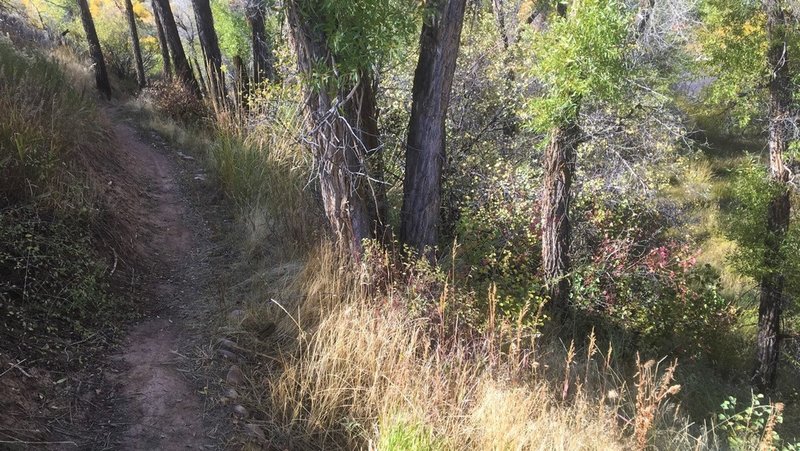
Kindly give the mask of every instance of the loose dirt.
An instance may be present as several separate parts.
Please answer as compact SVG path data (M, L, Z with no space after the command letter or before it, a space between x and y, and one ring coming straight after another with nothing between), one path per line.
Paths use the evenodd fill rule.
M119 351L111 360L119 363L114 371L106 371L106 381L114 390L109 432L105 444L108 449L163 450L217 448L216 442L207 432L213 428L205 414L204 398L199 394L200 387L191 376L193 363L188 355L207 338L197 332L206 310L203 304L203 281L208 279L209 231L198 213L192 210L179 182L179 165L193 164L188 158L157 144L157 138L143 139L142 134L129 125L118 122L114 127L116 150L121 153L129 184L121 187L121 191L133 189L137 194L135 198L119 193L129 209L136 253L149 268L142 277L146 318L132 328Z
M231 448L229 408L217 405L229 362L218 362L211 327L218 309L216 292L211 288L226 257L220 233L211 231L224 221L224 205L214 206L214 190L207 185L198 162L178 149L170 147L156 134L137 129L121 112L108 111L111 141L107 152L88 158L89 177L97 187L103 218L97 237L100 250L108 251L112 294L120 298L121 318L139 318L131 323L109 325L109 332L99 332L76 344L91 340L91 351L83 352L77 347L64 348L71 370L40 368L41 363L0 355L0 449L173 450ZM128 312L131 297L135 304L135 312Z

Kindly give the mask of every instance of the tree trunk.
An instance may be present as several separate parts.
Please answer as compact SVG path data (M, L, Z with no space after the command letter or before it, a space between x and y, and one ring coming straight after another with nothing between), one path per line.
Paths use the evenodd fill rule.
M217 105L224 107L226 95L225 80L222 68L222 58L218 40L214 25L213 17L210 5L209 0L192 0L200 40L206 65L206 69L209 75L209 79L211 95Z
M93 61L96 83L98 89L107 99L111 97L111 88L104 59L90 10L87 0L77 0L80 11L81 19L88 43L90 55Z
M251 41L253 57L253 81L256 86L260 85L265 79L273 82L277 79L274 64L274 58L270 43L266 36L264 10L263 0L248 0L246 16L251 29Z
M504 50L508 50L510 46L510 42L507 28L506 13L504 4L504 0L492 0L492 7L495 20Z
M544 177L542 191L541 218L542 240L542 257L544 277L550 295L549 306L553 311L560 312L567 309L571 285L569 277L570 263L571 226L569 218L570 192L574 171L579 128L575 121L564 125L558 126L551 131L548 144L544 156Z
M164 32L165 38L171 55L175 73L179 80L197 96L199 97L200 93L199 88L183 48L177 26L168 0L153 0L159 15Z
M426 17L420 40L420 53L412 90L412 107L406 151L403 202L401 211L400 240L413 250L430 258L438 240L438 224L440 213L442 168L445 160L445 121L459 47L465 9L466 0L428 0Z
M156 28L163 64L163 69L164 73L167 78L172 78L172 70L170 56L162 21L158 12L158 8L156 4L156 0L152 0L152 6Z
M757 344L757 363L753 378L754 385L761 391L775 388L780 347L780 326L783 298L784 276L781 272L783 257L781 248L790 221L789 172L783 163L783 155L786 151L791 133L789 126L792 100L791 79L786 38L787 23L780 0L765 0L763 4L767 20L767 33L770 44L767 55L767 62L772 76L769 85L770 102L769 107L770 120L769 135L770 179L780 186L780 191L771 202L768 209L765 266L767 270L760 282L760 297Z
M249 77L243 59L238 54L232 58L236 77L235 96L236 103L241 111L247 111L248 109L247 93L249 92Z
M357 89L334 89L335 84L324 87L306 86L306 104L314 131L312 147L320 185L320 191L327 220L338 244L357 259L362 251L362 240L371 236L367 200L367 182L364 176L366 171L364 161L366 150L359 137L360 119L352 113L356 107L352 105ZM289 0L287 4L287 15L297 55L300 72L309 75L322 63L333 71L334 58L327 46L326 37L312 19L303 15L308 9L298 0Z
M198 82L200 91L204 93L208 93L208 94L213 96L213 87L211 91L207 88L205 83L200 64L197 60L196 55L192 55L192 62L196 71L197 75L198 75L196 79Z
M355 130L365 150L370 177L367 181L368 199L367 206L370 220L371 232L384 244L390 236L387 219L388 213L388 207L386 196L385 172L380 135L378 127L378 112L376 96L377 83L374 77L366 72L362 72L359 77L359 83L356 89L354 98L350 105L353 110L350 114L358 119L358 126Z
M140 46L138 34L135 17L131 0L125 0L126 14L130 30L132 45L136 67L137 83L140 88L144 88L147 83Z

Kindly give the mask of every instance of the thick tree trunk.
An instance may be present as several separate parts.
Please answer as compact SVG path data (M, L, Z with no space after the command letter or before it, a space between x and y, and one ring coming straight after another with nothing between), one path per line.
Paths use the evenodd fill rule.
M249 0L247 7L247 19L251 29L251 41L253 57L253 81L256 86L260 85L263 81L268 80L272 82L276 81L276 73L274 65L274 58L271 45L266 35L263 0Z
M164 32L166 41L171 55L175 73L179 80L196 95L199 96L200 92L199 88L183 48L177 26L168 0L153 0L159 15Z
M767 19L767 32L770 43L767 56L769 68L772 76L769 86L770 102L769 109L770 117L769 138L770 178L781 187L779 192L771 202L768 210L765 264L767 272L760 282L760 298L757 345L757 363L753 378L754 385L761 390L769 390L775 387L780 347L780 326L783 298L784 276L781 272L783 258L781 247L790 221L789 172L783 163L783 155L787 149L790 133L789 124L792 100L791 76L786 38L786 27L788 26L780 0L765 0L763 5Z
M353 115L355 97L359 89L342 89L336 90L307 86L306 105L310 115L313 134L313 153L318 172L320 191L326 216L338 244L357 259L362 251L362 240L371 236L370 223L367 205L367 185L364 160L367 151L360 139L360 118ZM311 18L302 16L305 10L298 0L289 0L287 4L287 15L297 55L300 72L310 74L320 64L326 64L332 71L334 59L327 45L325 36Z
M218 106L224 107L226 95L225 81L222 69L222 58L218 40L214 25L213 17L210 5L209 0L192 0L200 40L206 65L210 87L212 97Z
M551 132L544 156L544 177L542 191L541 218L542 240L542 257L544 277L550 295L549 306L552 311L560 312L565 311L568 305L571 285L569 277L570 263L571 226L569 217L570 191L574 173L576 150L579 134L579 127L573 122L554 128Z
M93 61L96 83L98 90L107 98L111 98L111 88L105 62L87 0L77 0L80 11L82 24L87 38L90 55Z
M400 240L413 250L431 257L438 240L438 223L440 215L442 169L445 158L445 121L459 47L466 0L428 0L426 17L420 40L420 53L412 91L412 107L406 151L403 202L401 213Z
M132 45L136 67L137 83L140 88L144 88L147 84L138 34L135 17L131 0L125 0L126 14L130 30Z
M157 34L163 63L163 70L164 74L168 79L172 77L172 69L170 56L162 21L158 12L158 8L156 4L156 0L152 0L152 5Z

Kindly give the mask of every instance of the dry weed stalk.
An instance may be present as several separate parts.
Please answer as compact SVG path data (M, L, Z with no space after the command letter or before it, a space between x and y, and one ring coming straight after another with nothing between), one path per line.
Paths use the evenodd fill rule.
M677 365L677 361L673 361L666 369L660 379L658 376L660 361L649 360L642 365L638 353L636 361L638 370L636 377L637 381L636 412L634 420L634 437L636 449L642 450L646 448L648 435L653 423L658 408L667 396L677 394L681 387L672 383Z
M771 406L769 417L765 426L764 432L759 444L759 451L771 451L777 449L774 444L775 437L774 430L784 408L784 404L779 402Z

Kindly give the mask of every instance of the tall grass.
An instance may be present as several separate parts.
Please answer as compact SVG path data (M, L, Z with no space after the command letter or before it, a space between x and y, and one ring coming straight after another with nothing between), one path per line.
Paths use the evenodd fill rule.
M649 361L629 369L616 362L612 348L603 348L592 338L580 346L539 338L537 330L518 321L496 319L494 326L476 329L451 318L412 314L397 293L377 293L363 281L373 279L368 265L354 271L351 263L336 254L332 245L321 245L310 254L304 267L270 293L278 297L251 304L240 341L268 358L272 364L253 368L246 398L274 430L276 436L290 437L290 445L303 448L442 449L642 449L652 446L686 449L713 449L715 437L700 426L691 431L671 398L681 389L673 382L675 366ZM459 302L451 290L446 302Z
M3 181L0 191L0 199L7 204L37 199L51 206L63 207L76 202L69 197L82 187L74 178L76 167L70 163L85 158L84 151L108 142L104 124L91 98L75 89L59 63L38 53L22 54L7 41L0 39L0 177Z

